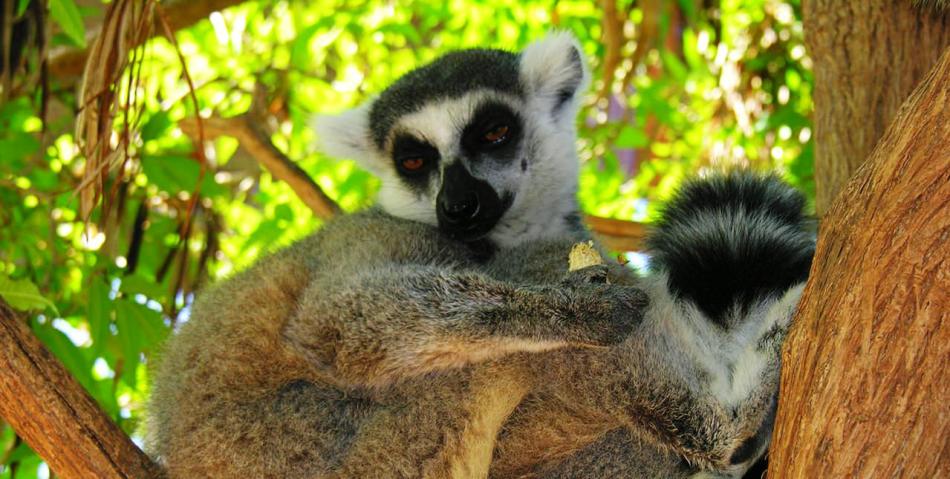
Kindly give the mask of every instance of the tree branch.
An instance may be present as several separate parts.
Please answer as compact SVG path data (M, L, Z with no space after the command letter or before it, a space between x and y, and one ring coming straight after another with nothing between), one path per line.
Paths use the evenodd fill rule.
M783 349L781 394L767 477L948 477L947 435L950 425L946 396L950 386L950 324L947 320L950 309L950 241L950 162L950 50L945 50L937 65L910 96L866 162L861 166L823 220L813 266L793 329Z
M635 222L602 217L590 215L585 215L584 219L587 224L598 236L608 248L613 251L635 251L642 250L644 246L643 241L646 235L647 228L644 224Z
M341 212L339 206L314 182L312 178L274 145L260 126L261 122L254 119L250 112L235 117L227 118L212 117L202 120L206 139L212 139L222 135L234 137L252 156L276 178L288 184L297 195L313 212L316 216L324 220L330 219ZM197 123L193 117L179 122L179 126L185 134L193 138L197 138Z
M157 478L162 476L160 469L136 446L120 428L107 417L83 388L33 334L25 322L0 299L0 414L27 443L45 460L56 475L65 478Z
M306 173L274 145L260 126L263 122L250 111L239 116L228 118L213 117L202 120L205 135L208 140L223 135L233 137L263 166L276 178L287 183L303 202L320 218L326 220L340 213L341 209ZM639 223L587 215L584 220L609 249L616 251L634 251L642 248L642 241L646 233L646 227ZM180 121L178 125L184 133L192 138L197 138L197 126L194 117Z
M175 31L185 28L207 17L212 13L243 2L245 0L205 0L201 1L187 0L165 0L162 5L168 17L170 28ZM49 73L51 77L65 83L75 81L82 74L89 53L88 48L61 47L51 50L49 60ZM152 27L152 35L162 35L163 27L156 18L154 29ZM100 25L87 31L87 40L94 38L99 34ZM91 40L86 43L92 45Z

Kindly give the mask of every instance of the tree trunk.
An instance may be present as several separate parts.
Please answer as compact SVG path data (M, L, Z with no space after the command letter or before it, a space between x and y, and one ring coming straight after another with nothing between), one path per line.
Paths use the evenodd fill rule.
M161 471L98 407L95 402L54 356L49 353L27 326L4 302L0 299L0 416L10 424L18 435L45 460L56 475L63 478L149 478L160 477Z
M835 197L871 152L904 101L923 76L930 70L950 42L950 12L936 12L924 7L914 8L911 0L812 0L804 2L804 20L805 36L810 55L814 62L815 152L816 209L819 216L824 216Z
M949 49L900 111L873 153L824 218L811 274L794 327L785 346L780 401L770 461L769 477L950 477L950 417L946 395L950 387L950 209L950 57Z

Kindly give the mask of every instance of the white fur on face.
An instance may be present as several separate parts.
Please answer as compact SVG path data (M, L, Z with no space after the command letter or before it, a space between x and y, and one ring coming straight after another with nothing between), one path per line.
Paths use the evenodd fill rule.
M576 132L575 123L579 97L587 88L588 76L581 49L572 35L566 32L556 32L526 47L521 55L520 76L526 91L527 102L521 113L525 121L525 145L528 161L526 177L510 209L491 233L491 238L502 247L512 247L524 242L560 234L569 226L566 218L577 212L576 196L579 164L576 154ZM565 91L572 93L569 98L562 98Z
M547 98L531 97L526 102L511 96L481 89L458 98L429 103L416 112L399 119L393 130L408 133L435 146L441 154L440 171L454 162L461 161L472 175L489 183L499 195L513 195L512 205L490 234L490 238L501 247L512 247L530 240L561 235L567 225L565 218L576 211L576 193L579 164L576 156L575 131L573 124L574 110L569 106L563 109L561 116L551 114ZM520 159L504 165L489 161L472 165L460 152L461 137L463 130L479 106L490 100L508 105L523 118L524 130L521 158L525 160L528 168L522 172ZM392 169L389 182L385 177L379 203L386 211L396 216L436 225L435 200L442 181L431 183L427 194L421 195L404 187Z
M393 216L431 225L437 225L436 208L436 196L432 194L422 194L405 186L397 177L398 173L391 171L381 176L382 184L376 203L385 211Z
M373 101L334 117L318 117L314 124L324 151L333 156L355 159L362 166L381 178L383 184L377 203L391 215L429 224L436 224L436 197L441 186L441 170L460 160L473 176L489 183L500 196L512 195L512 205L489 235L499 247L512 247L527 241L563 234L570 227L567 218L577 212L576 193L579 168L576 152L576 131L574 126L579 94L586 88L588 76L578 44L568 32L558 32L528 46L521 54L520 77L526 91L525 99L489 90L476 90L458 98L430 102L415 112L399 119L393 127L393 132L406 132L435 146L441 154L439 178L421 192L407 187L400 179L389 154L376 148L369 131L368 116ZM522 153L508 165L489 161L471 165L460 153L462 131L480 105L490 99L510 106L524 121Z
M517 97L489 90L475 90L457 98L447 99L428 103L416 111L399 119L395 124L390 135L391 138L400 132L404 132L426 141L438 149L442 158L441 164L450 164L460 157L461 136L464 128L471 120L478 107L489 101L494 101L507 105L517 112L522 109L522 102Z
M512 96L486 90L478 90L457 98L427 103L417 111L401 118L394 124L389 141L399 133L407 133L434 146L440 152L439 173L424 192L410 189L401 181L392 161L388 161L387 171L381 177L383 184L377 203L387 212L395 216L434 225L437 224L436 199L442 183L442 173L446 167L460 160L474 176L490 183L497 192L517 190L518 177L511 172L517 165L501 170L483 171L461 158L460 148L462 132L480 105L491 100L509 105L517 111L520 101Z

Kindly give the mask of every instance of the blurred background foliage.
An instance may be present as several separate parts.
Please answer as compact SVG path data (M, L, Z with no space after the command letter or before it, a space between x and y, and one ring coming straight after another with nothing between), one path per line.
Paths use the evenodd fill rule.
M0 294L29 319L32 329L124 430L139 438L143 404L148 392L147 361L176 324L186 319L194 293L210 281L244 267L264 253L314 231L321 223L286 184L271 177L236 139L223 134L201 145L177 125L197 111L205 118L228 118L259 107L267 136L348 212L370 204L379 183L351 162L326 158L316 151L308 120L315 112L333 112L357 104L404 73L450 49L478 46L518 49L555 27L573 31L588 55L594 81L579 119L582 168L580 200L587 213L639 222L648 221L656 204L687 175L734 165L778 171L812 198L811 71L803 43L800 5L797 0L608 0L598 3L574 0L399 2L375 0L265 0L238 2L228 9L202 13L203 20L177 31L175 36L195 89L192 98L176 47L153 26L148 33L156 37L134 52L133 69L115 83L119 110L110 140L126 152L99 176L103 201L85 222L76 190L88 175L88 162L74 135L79 106L76 76L55 74L56 55L86 46L103 21L106 3L101 0L1 0L0 11L14 20L9 44L5 39L0 112ZM0 420L0 478L49 477L46 466Z

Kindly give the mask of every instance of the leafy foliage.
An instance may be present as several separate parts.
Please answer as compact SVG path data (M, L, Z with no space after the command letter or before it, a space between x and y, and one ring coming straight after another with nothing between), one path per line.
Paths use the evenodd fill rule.
M199 113L206 117L232 117L261 105L271 139L348 212L370 204L379 183L351 162L326 158L316 151L307 119L315 112L333 112L354 105L392 82L396 77L450 49L478 46L518 49L555 27L573 30L590 58L595 83L581 117L581 203L587 212L629 220L648 221L656 200L667 196L686 174L735 165L780 171L813 196L810 120L812 78L803 44L799 1L741 0L664 2L620 0L609 15L596 3L578 0L481 3L473 0L443 2L317 1L262 0L244 2L176 33L194 84ZM286 184L273 179L235 139L224 135L201 145L177 128L178 121L195 114L177 52L166 38L154 38L133 64L142 81L116 97L136 97L143 110L127 131L120 117L116 136L127 133L130 159L103 179L105 207L96 210L88 223L81 222L75 193L86 163L71 134L78 109L71 80L51 78L44 95L38 82L33 89L4 92L0 124L0 294L15 307L30 311L33 330L122 428L137 437L148 385L147 363L175 325L186 319L195 293L213 280L245 267L262 254L312 232L320 224ZM49 0L51 20L61 44L83 45L86 26L101 22L102 11L77 8L73 0ZM7 427L0 428L0 478L27 478L47 475L41 462ZM18 85L37 79L35 63L17 72ZM202 166L197 148L201 148L208 162Z

